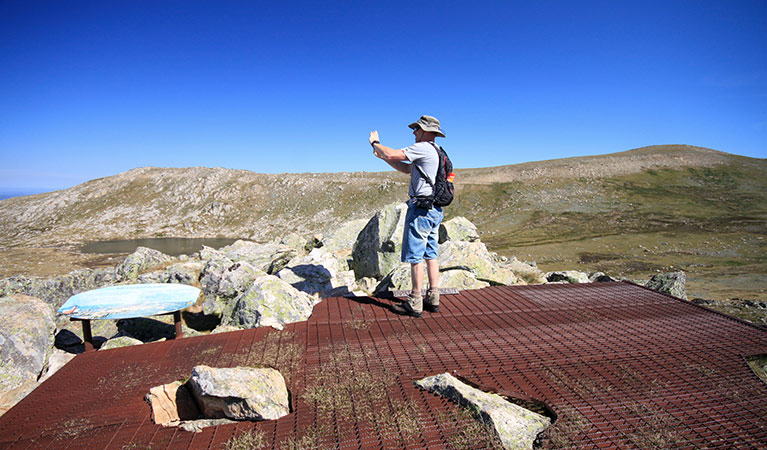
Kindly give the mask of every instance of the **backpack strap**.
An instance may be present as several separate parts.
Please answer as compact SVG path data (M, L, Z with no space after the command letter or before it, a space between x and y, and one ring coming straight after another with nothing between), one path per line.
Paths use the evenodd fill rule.
M429 185L431 186L432 190L434 190L434 184L430 179L425 173L423 169L418 165L414 164L419 171L422 176ZM437 152L438 162L438 172L439 170L439 166L440 162L439 159L440 159L438 147L433 141L429 141L430 144L432 144ZM433 191L432 196L434 193Z

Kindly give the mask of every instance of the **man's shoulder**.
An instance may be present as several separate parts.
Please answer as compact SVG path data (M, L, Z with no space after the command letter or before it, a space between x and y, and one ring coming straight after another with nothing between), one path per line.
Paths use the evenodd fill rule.
M404 149L406 154L410 154L417 155L424 157L429 157L435 154L435 147L429 142L418 142Z

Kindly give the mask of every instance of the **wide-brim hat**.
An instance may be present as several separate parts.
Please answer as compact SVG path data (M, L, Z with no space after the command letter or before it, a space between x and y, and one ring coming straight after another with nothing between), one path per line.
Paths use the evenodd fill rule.
M444 133L441 129L439 120L434 117L426 115L422 115L418 121L413 123L409 125L409 128L414 129L419 126L423 130L429 132L434 132L438 136L442 137L446 137Z

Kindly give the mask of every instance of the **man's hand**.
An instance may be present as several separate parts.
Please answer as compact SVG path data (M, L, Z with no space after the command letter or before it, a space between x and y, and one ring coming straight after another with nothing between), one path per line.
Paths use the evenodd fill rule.
M380 141L377 129L376 131L371 131L370 134L369 138L369 142L371 145L375 142L377 141L380 142Z

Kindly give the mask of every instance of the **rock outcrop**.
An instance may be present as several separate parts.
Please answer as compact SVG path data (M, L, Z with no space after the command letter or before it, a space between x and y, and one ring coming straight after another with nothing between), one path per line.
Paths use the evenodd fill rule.
M125 259L123 263L117 266L115 272L120 280L136 280L141 273L153 267L171 262L172 258L156 250L144 247L138 247L136 251Z
M404 203L389 205L378 211L368 222L359 234L355 242L352 253L353 262L352 267L357 278L368 277L380 279L388 274L399 265L401 256L402 238L407 207Z
M286 415L290 412L288 391L283 377L278 370L270 368L237 367L233 368L216 368L200 365L193 368L191 377L188 383L204 417L213 419L224 418L235 420L266 420L277 419Z
M450 240L439 246L439 262L441 270L459 269L468 270L472 272L478 280L485 281L494 285L507 285L520 284L520 280L516 277L512 271L500 265L493 255L487 250L485 244L477 241L471 242Z
M427 390L446 397L463 405L468 406L479 415L480 419L492 427L506 449L532 449L535 440L539 433L543 432L551 423L549 418L507 401L498 395L484 392L465 384L448 373L444 373L416 381L417 385Z
M7 409L29 393L36 385L38 379L46 366L53 347L55 328L54 312L51 307L39 299L22 295L0 297L0 406L0 412L4 412L3 407Z
M314 249L306 256L294 258L287 266L277 273L278 277L287 282L297 289L310 295L325 297L338 288L347 287L345 294L354 291L354 273L347 270L346 261L341 261L323 247Z
M145 399L150 404L152 412L152 420L157 424L165 426L177 426L183 421L201 419L201 414L193 395L181 381L174 381L174 382L158 386L151 388Z
M307 320L319 299L298 290L286 282L275 276L265 275L256 278L246 292L236 299L231 311L227 315L222 317L222 325L228 325L243 328L252 328L262 326L271 326L277 329L283 329L285 324Z
M229 246L219 249L228 259L234 262L239 262L244 261L261 270L269 274L275 274L285 266L292 259L298 255L298 251L294 248L287 245L277 244L260 244L248 241L239 240Z
M686 274L682 271L676 271L678 272L662 273L653 276L645 285L645 287L666 294L679 298L687 300L686 289Z
M467 219L459 216L443 222L440 226L439 231L439 238L438 242L441 244L448 241L461 241L472 242L480 240L479 233L475 225Z
M585 283L589 283L590 281L588 274L582 272L571 270L564 271L556 271L547 273L546 276L547 281L551 283L561 283L570 284Z

